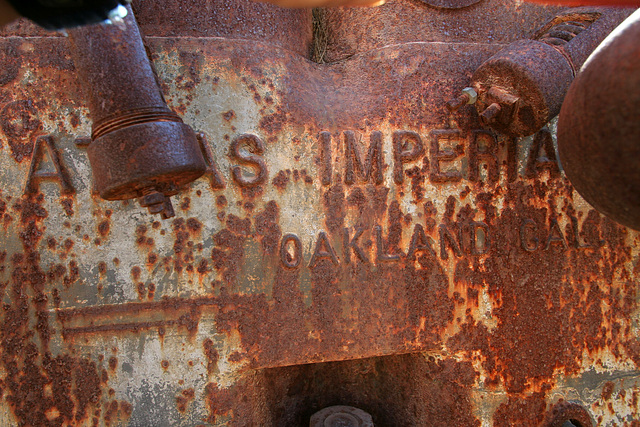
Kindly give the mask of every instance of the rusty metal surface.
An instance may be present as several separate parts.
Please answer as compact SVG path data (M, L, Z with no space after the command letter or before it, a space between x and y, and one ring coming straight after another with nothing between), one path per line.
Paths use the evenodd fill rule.
M459 9L463 8L468 7L479 2L481 0L423 0L424 3L437 8L448 9Z
M231 39L235 38L260 42L287 49L304 56L308 56L312 41L312 14L310 9L291 10L255 1L235 0L169 0L161 2L154 1L136 0L133 4L134 10L139 17L142 32L147 35L162 37L219 37Z
M477 3L482 0L422 0L424 3L437 8L448 9L459 9L463 8L468 7Z
M640 100L638 72L640 65L636 40L640 30L637 12L624 23L624 30L617 31L589 59L570 89L559 120L559 153L568 176L581 195L600 211L621 223L640 230L640 193L638 185L640 174L638 159L640 152L637 146L639 134L637 115L640 108ZM604 78L604 73L612 71L608 78Z
M420 1L391 1L379 7L373 8L330 8L323 10L326 33L326 52L323 59L328 63L343 60L355 54L396 44L419 42L444 42L454 46L467 43L496 45L507 44L520 39L529 37L531 33L553 16L553 11L560 11L566 8L555 6L542 8L538 5L525 2L501 1L482 1L465 8L449 10L433 8Z
M351 405L371 414L376 425L554 425L564 406L575 401L597 425L637 425L640 349L638 338L638 234L599 215L571 187L555 160L553 124L529 138L511 139L483 128L472 105L450 114L445 105L477 67L503 47L501 40L518 39L522 22L506 27L497 45L482 29L467 28L471 42L420 40L362 51L340 62L319 65L288 49L236 38L148 37L147 42L167 103L192 127L200 132L209 171L176 199L176 218L160 222L131 202L106 202L93 193L89 164L82 142L91 134L90 122L64 37L3 37L0 42L6 64L0 92L0 209L2 214L0 268L3 310L0 316L0 363L3 425L305 425L313 413L332 405ZM555 10L528 6L531 28L552 17ZM442 19L442 11L424 6L423 21ZM499 10L501 3L485 2L483 7Z

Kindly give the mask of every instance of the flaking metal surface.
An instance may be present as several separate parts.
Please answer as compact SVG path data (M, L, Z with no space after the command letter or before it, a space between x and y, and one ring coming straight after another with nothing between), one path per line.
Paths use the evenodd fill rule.
M506 138L482 127L472 105L449 114L445 102L467 84L474 70L504 45L460 22L453 39L442 31L441 40L421 39L364 50L336 63L317 64L287 47L230 37L180 37L150 32L146 41L167 102L199 135L209 172L185 189L175 201L176 218L161 222L131 202L106 202L94 194L85 146L91 127L64 37L2 37L3 62L0 95L0 214L0 282L4 307L0 317L0 363L3 425L302 425L321 408L341 404L360 408L371 414L378 425L544 425L573 400L586 409L596 425L637 425L638 401L638 234L604 218L582 200L565 178L555 158L553 124L527 139ZM555 11L537 6L532 14L520 14L518 5L509 3L507 12L524 20L518 26L536 28ZM484 1L475 6L480 16L497 12L495 3ZM442 19L441 11L423 6L424 21ZM521 37L506 30L499 39L509 42ZM407 6L395 1L375 13Z

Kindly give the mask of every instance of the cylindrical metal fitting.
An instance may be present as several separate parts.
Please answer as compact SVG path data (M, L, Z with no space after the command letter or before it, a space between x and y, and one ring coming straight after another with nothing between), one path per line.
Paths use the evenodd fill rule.
M609 36L589 58L571 86L561 110L558 125L558 146L560 161L568 178L576 189L594 208L618 222L640 231L640 123L638 119L640 112L640 36L640 12L636 12Z
M585 8L577 8L565 12L557 16L538 31L534 39L516 41L499 52L484 63L477 69L472 78L472 86L478 91L477 110L482 117L493 116L484 123L504 134L516 137L530 135L542 128L548 121L559 113L564 97L576 73L590 52L605 38L610 31L631 13L631 9ZM501 108L496 114L497 106ZM485 114L487 108L492 109Z
M92 141L88 149L96 189L104 199L113 200L136 198L154 191L167 195L175 194L180 186L196 179L206 171L206 165L194 132L188 125L184 124L178 115L168 108L158 85L131 8L123 26L100 24L69 31L75 64L88 100L91 117L93 121Z
M563 98L573 78L572 70L565 58L558 50L551 46L535 40L520 40L509 45L484 63L473 75L473 85L479 93L476 108L481 117L492 116L492 120L483 122L499 132L512 136L524 136L534 133L559 111ZM498 87L502 94L509 94L514 99L507 103L491 92ZM499 114L494 114L497 105L501 107Z

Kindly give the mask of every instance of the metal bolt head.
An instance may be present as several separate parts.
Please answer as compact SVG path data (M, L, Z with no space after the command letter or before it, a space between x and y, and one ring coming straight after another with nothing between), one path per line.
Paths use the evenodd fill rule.
M138 202L143 207L147 207L150 214L160 214L163 219L167 219L175 216L175 214L170 198L164 194L155 190L148 190L145 194L138 198Z
M164 194L157 191L152 191L138 198L139 204L143 207L149 207L160 204L164 203L165 198Z
M324 427L358 427L360 424L358 420L353 416L349 414L345 413L340 413L338 414L333 414L326 418L324 422Z
M462 93L467 95L468 97L467 104L473 104L477 101L478 97L478 94L474 88L470 87L467 87L461 90Z
M374 427L373 421L371 415L360 409L354 407L338 405L325 408L319 411L312 416L310 422L310 427Z
M487 125L490 125L497 121L498 116L502 110L501 105L497 103L492 103L480 114L480 118L483 123Z
M128 15L128 11L127 8L122 5L118 5L118 6L109 12L108 17L109 20L114 21L122 20Z
M470 87L465 87L461 92L459 96L448 101L446 105L449 111L453 112L466 105L474 104L478 98L478 94L475 89Z
M167 219L171 218L175 216L175 212L170 197L166 197L163 204L163 208L161 212L160 212L162 219Z
M124 19L128 14L127 8L122 5L118 5L117 7L112 10L108 13L108 19L104 20L104 24L110 25L114 25L124 31L126 30L126 25Z

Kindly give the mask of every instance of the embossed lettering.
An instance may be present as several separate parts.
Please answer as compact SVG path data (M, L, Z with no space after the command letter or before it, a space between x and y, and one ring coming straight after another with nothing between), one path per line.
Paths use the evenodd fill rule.
M430 155L430 180L437 183L450 182L457 182L461 180L462 176L459 170L449 170L445 172L441 172L441 166L440 162L450 162L461 156L461 153L450 149L441 149L440 140L453 140L460 139L461 130L453 129L440 129L431 132Z
M551 176L556 176L560 173L553 141L552 135L549 129L545 127L534 135L533 141L529 151L528 161L526 167L526 177L532 178L540 172L544 170L548 170Z
M42 130L43 125L41 121L38 117L38 111L31 100L19 100L8 103L0 113L0 126L7 138L12 155L17 162L21 162L32 154L33 145L32 141L36 134Z
M395 254L389 254L385 252L383 239L382 232L382 227L377 224L374 228L376 236L376 258L377 262L390 262L399 260L399 255Z
M302 248L301 242L298 236L294 234L285 234L282 239L280 249L280 256L283 266L288 269L294 269L299 267L303 261ZM289 248L294 249L292 254Z
M26 194L32 194L37 192L39 188L39 183L43 180L57 181L61 188L62 194L70 194L74 192L68 173L62 162L60 155L55 146L52 136L41 136L36 139L32 158L24 192ZM44 159L46 153L51 161L55 170L53 171L48 171L40 169L41 165Z
M331 135L328 131L320 132L319 138L320 152L320 161L321 165L320 169L321 179L322 185L326 186L331 185L332 179L332 156L331 139Z
M472 255L483 255L487 253L490 249L489 226L483 222L479 222L475 221L470 224L471 231Z
M218 170L213 154L209 145L208 140L206 136L202 131L197 134L197 139L199 143L207 168L205 174L209 178L210 184L212 189L221 189L225 188L225 184Z
M525 219L522 223L520 230L520 236L521 246L525 251L532 252L538 249L539 244L539 240L536 236L537 230L537 226L535 222L531 219ZM531 231L529 234L529 229ZM532 237L528 236L532 235Z
M79 137L75 138L74 143L78 148L86 148L90 145L92 141L90 137L84 136Z
M394 167L394 182L401 185L404 181L404 163L405 163L419 159L424 153L424 145L420 137L416 132L408 131L397 131L393 133L392 141L393 143Z
M255 175L249 177L243 176L242 170L238 165L231 168L234 181L239 185L243 187L251 187L259 185L265 182L267 178L267 168L264 160L261 155L264 153L264 145L261 139L252 134L243 134L235 137L231 144L231 157L241 163L252 167L255 171Z
M315 247L315 249L309 264L309 268L313 268L320 259L329 259L336 265L340 264L334 250L325 232L321 231L318 236Z
M440 257L444 260L448 259L448 253L446 248L447 244L456 256L461 258L462 252L459 245L456 240L453 234L446 225L442 224L439 227L440 253Z
M362 161L355 134L353 131L344 131L345 155L345 179L344 177L345 184L352 185L356 180L356 171L362 181L367 182L372 177L374 183L380 185L383 181L383 168L382 133L378 131L373 132L370 137L370 143L364 165Z
M480 178L480 174L481 160L485 163L488 170L487 177L489 182L494 183L498 181L499 175L499 167L497 155L497 140L495 134L489 131L483 130L472 131L472 137L469 146L469 180L476 183Z
M412 260L414 259L417 252L426 252L430 253L434 257L436 257L435 251L433 249L433 240L425 234L424 229L421 224L415 224L414 229L409 248L407 255L407 259Z
M574 216L570 216L570 219L572 227L573 235L574 239L573 240L574 246L576 249L589 248L593 248L593 246L585 243L585 244L581 243L580 240L579 233L578 220L579 219Z
M545 246L545 250L548 250L552 244L561 244L566 250L567 246L566 240L563 235L557 220L553 219L551 222L548 236L547 241Z
M365 263L369 263L369 260L363 250L358 245L358 240L361 236L364 230L361 228L356 229L354 236L351 239L350 237L348 228L344 228L343 237L343 253L346 263L350 265L351 257L350 248L356 256L361 262Z

